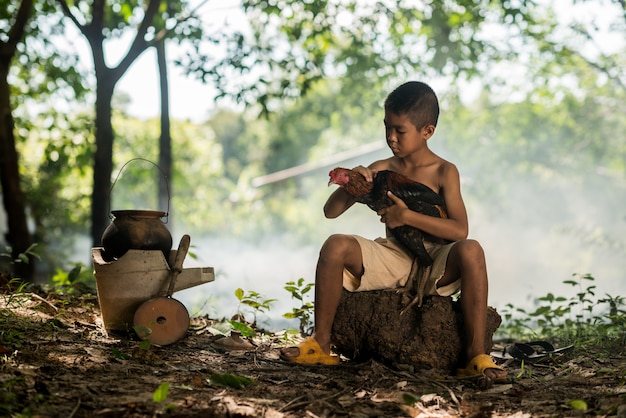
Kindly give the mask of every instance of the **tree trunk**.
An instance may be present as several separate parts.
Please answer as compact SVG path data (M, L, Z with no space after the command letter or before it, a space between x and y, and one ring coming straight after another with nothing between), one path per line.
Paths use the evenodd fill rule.
M94 247L101 245L101 237L109 223L111 179L113 164L113 149L114 135L111 118L112 113L111 100L117 79L101 76L98 80L97 86L95 128L96 147L94 157L93 187L91 215L91 234Z
M172 167L172 152L170 123L169 100L169 89L165 43L165 39L161 39L155 46L157 53L157 58L159 75L161 98L161 114L160 118L161 124L161 131L159 143L159 165L165 177L159 175L159 183L158 200L159 208L163 208L168 211L168 221L170 224L169 228L172 229L171 221L173 217L169 216L171 211L170 202Z
M463 356L463 319L457 302L453 302L451 297L434 296L425 298L422 307L414 306L402 315L399 314L407 304L408 294L397 290L387 290L360 292L349 292L344 290L333 325L332 340L338 352L352 359L361 360L372 358L388 364L401 364L411 366L415 369L430 370L453 375L457 367L463 367L467 360ZM492 347L492 335L501 323L501 318L493 308L489 308L486 323L485 347L486 353Z
M30 16L33 6L33 0L25 0L21 2L13 27L8 31L9 39L5 42L0 42L0 182L2 189L3 203L7 218L7 227L6 241L12 248L12 257L15 261L20 254L24 254L34 241L28 228L27 221L25 197L21 187L19 171L19 160L16 145L8 79L8 75L12 59L15 55L18 42L22 39L25 26ZM34 268L35 258L28 255L28 262L20 262L13 265L13 275L23 280L32 281L34 277Z

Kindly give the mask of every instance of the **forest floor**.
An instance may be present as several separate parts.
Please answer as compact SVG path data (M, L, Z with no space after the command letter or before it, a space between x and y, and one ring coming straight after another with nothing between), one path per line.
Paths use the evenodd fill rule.
M30 291L11 294L5 291L0 294L0 416L75 417L140 417L164 415L182 417L515 417L626 416L626 354L624 347L595 349L577 347L565 357L548 364L523 365L518 362L507 364L508 382L483 390L471 381L369 361L358 363L347 361L338 366L299 366L279 360L278 351L287 341L276 335L254 339L254 350L222 352L211 347L217 337L208 332L212 321L207 318L194 318L187 334L182 340L164 347L153 346L144 348L137 338L108 336L104 331L96 297L89 294L71 296Z

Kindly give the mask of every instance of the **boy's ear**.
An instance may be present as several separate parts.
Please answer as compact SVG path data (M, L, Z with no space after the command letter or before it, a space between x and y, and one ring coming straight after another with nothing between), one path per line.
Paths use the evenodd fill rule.
M424 134L425 139L428 139L434 135L435 131L435 126L431 124L429 125L427 125L422 128L423 136Z

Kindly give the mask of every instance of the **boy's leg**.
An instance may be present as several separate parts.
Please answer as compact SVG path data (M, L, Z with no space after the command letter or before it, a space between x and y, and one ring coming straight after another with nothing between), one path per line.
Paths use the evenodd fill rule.
M363 275L363 263L360 245L354 237L348 235L336 234L330 236L325 242L321 249L316 270L315 285L315 329L312 336L326 354L330 354L330 342L332 326L337 308L342 294L343 284L343 274L344 268L351 272L357 279ZM281 350L282 354L287 357L296 357L300 351L295 346Z
M461 277L461 291L460 304L464 319L465 333L465 348L466 362L481 354L485 354L485 338L487 309L488 281L484 251L478 242L474 240L463 240L454 244L449 253L445 272L437 286L449 284ZM496 369L487 369L484 374L491 379L503 378L507 372Z

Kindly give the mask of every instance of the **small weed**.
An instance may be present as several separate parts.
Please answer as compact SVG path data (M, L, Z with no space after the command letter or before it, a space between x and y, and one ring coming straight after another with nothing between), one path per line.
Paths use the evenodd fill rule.
M288 291L293 299L299 300L303 304L299 307L294 307L291 312L283 314L283 317L289 319L298 319L300 333L304 336L311 335L313 328L311 317L314 315L314 304L309 301L305 301L305 295L311 290L315 283L304 283L304 279L300 278L297 282L293 281L288 282L283 288Z
M265 313L269 311L272 303L276 301L276 299L263 299L262 295L254 291L244 292L244 290L240 288L235 290L235 295L239 302L238 311L238 317L246 318L241 310L242 305L252 308L253 319L253 324L256 324L257 318L258 313Z
M72 263L73 267L67 272L57 268L55 275L50 279L55 288L60 288L72 292L84 293L84 288L92 290L95 289L95 278L92 269L86 267L80 262Z
M559 340L570 343L578 344L591 340L626 344L626 306L624 297L607 295L603 298L596 298L595 293L596 286L592 284L594 277L588 274L583 275L574 274L575 279L563 281L563 283L577 288L576 294L571 297L556 296L551 293L537 299L539 306L533 311L527 311L509 304L502 310L503 324L497 332L498 337L519 339L524 338L543 338Z
M12 258L12 248L9 246L5 246L5 251L0 253L0 258L6 258L11 259L11 263L29 263L29 255L35 258L40 259L39 254L35 250L38 244L33 242L24 252L18 254L17 258L13 259Z

